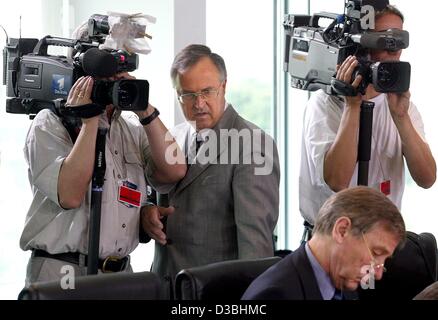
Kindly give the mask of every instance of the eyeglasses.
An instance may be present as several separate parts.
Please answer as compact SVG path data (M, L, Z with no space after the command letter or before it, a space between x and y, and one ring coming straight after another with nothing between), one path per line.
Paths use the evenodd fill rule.
M201 91L192 93L187 93L179 95L178 94L178 99L180 103L188 105L193 104L196 102L198 96L199 96L204 99L204 100L209 101L217 97L218 95L223 82L221 82L217 88L213 88L205 89Z
M386 272L386 267L385 269L384 263L378 264L375 257L374 256L366 240L364 233L362 231L362 236L365 244L371 257L371 268L377 271L381 269L384 271L382 272Z

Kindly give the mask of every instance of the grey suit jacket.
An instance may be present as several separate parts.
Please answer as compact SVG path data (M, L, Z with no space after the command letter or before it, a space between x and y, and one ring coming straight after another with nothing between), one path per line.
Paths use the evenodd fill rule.
M166 246L155 243L155 253L152 270L171 280L182 269L230 259L246 259L273 256L273 241L272 236L278 217L280 170L277 149L272 139L256 126L240 117L230 104L229 104L222 117L212 131L217 134L217 144L219 152L214 156L218 163L191 164L186 175L169 193L169 205L176 207L175 212L166 219L165 230L168 240ZM251 132L252 141L258 140L260 134L253 134L253 132L261 133L261 141L266 143L255 143L255 147L248 148L248 143L239 142L239 161L234 160L232 164L222 164L220 157L231 153L232 144L227 137L218 135L226 129L235 129L239 132ZM190 130L190 123L183 123L172 130L182 150L187 150L187 135ZM241 160L248 160L248 156L260 158L272 166L272 173L265 175L256 175L255 170L264 166L255 161L247 164ZM208 147L207 143L203 143L197 155L202 154ZM209 139L210 146L214 144L214 139Z

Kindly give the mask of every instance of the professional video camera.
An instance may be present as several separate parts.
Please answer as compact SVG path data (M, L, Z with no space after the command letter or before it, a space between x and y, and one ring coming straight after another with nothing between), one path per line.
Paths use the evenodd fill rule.
M345 10L343 15L324 12L312 15L286 15L283 25L285 30L285 59L284 70L291 74L291 87L312 91L323 89L327 94L336 95L354 96L359 92L364 93L370 82L378 92L403 92L409 90L410 80L410 64L406 62L394 61L386 62L373 62L368 60L369 49L396 51L409 47L409 35L407 31L393 29L381 32L370 31L366 22L370 14L374 17L375 10L381 10L386 7L389 1L345 0ZM356 89L346 83L335 79L336 66L341 64L350 55L354 55L358 58L359 66L355 71L354 76L360 73L363 77L362 84ZM322 17L333 20L330 25L324 28L319 25L319 21Z
M46 36L40 40L27 38L9 39L3 52L4 56L3 64L3 83L7 85L7 92L6 111L10 113L27 114L32 117L42 109L48 108L62 115L69 115L65 106L65 100L74 82L81 76L88 75L99 78L111 77L117 73L133 71L138 68L138 55L123 50L99 49L109 33L108 16L95 14L91 16L88 22L88 37L84 40L69 39ZM102 106L102 111L107 104L112 104L117 108L124 110L144 110L148 104L149 85L147 80L124 80L112 81L96 80L91 98L94 103ZM77 52L72 58L64 56L54 56L48 54L48 46L60 46L72 48Z

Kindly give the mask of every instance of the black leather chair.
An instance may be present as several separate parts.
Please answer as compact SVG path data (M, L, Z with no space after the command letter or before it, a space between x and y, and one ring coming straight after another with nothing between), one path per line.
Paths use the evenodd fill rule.
M387 259L385 266L387 270L382 279L375 282L375 289L359 290L359 298L362 300L381 300L385 299L404 300L409 300L413 298L425 288L433 283L437 280L437 243L433 234L429 233L422 233L418 234L408 231L406 237L407 239L405 245L395 251L392 258Z
M83 300L87 299L98 300L158 300L163 298L162 285L161 281L157 275L151 272L130 273L124 272L119 273L114 273L76 277L74 285L75 289L62 289L60 281L41 282L35 283L21 291L18 297L19 300Z
M175 296L176 300L239 300L252 281L271 266L281 260L280 256L249 260L230 260L182 270L177 274L175 282Z
M438 281L435 282L427 287L414 297L413 300L438 300Z

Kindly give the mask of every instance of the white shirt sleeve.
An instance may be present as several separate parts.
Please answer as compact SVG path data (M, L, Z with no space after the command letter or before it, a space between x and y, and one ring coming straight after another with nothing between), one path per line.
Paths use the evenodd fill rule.
M308 102L304 116L304 125L303 129L304 137L304 143L306 150L309 167L315 169L310 171L310 181L312 185L325 185L324 176L324 163L325 155L333 143L340 125L343 109L343 102L337 98L329 96L322 91L318 91L312 95Z
M70 152L73 146L72 141L67 131L58 117L52 112L48 110L43 110L38 113L31 126L28 133L24 150L26 160L29 166L29 175L30 183L48 197L48 198L59 206L58 195L58 179L61 166L64 160Z

